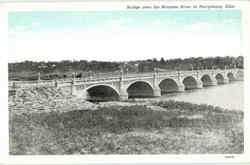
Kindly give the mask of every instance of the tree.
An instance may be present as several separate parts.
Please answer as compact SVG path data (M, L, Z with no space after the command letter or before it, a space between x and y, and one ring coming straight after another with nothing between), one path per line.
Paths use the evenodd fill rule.
M165 64L165 61L163 57L160 59L160 64L163 65Z
M119 71L120 66L124 65L124 62L113 62L93 61L89 61L83 60L77 61L63 60L65 61L51 62L39 62L27 61L12 63L8 63L9 79L12 80L28 80L26 79L32 80L34 73L36 76L38 72L45 73L47 77L52 78L56 78L52 74L57 74L59 78L66 77L66 76L70 77L68 72L76 72L80 73L85 74L89 71L96 72L112 72ZM226 66L231 66L229 67L234 69L235 65L239 68L244 68L244 56L234 57L226 56L228 57L208 57L206 58L202 57L198 57L194 58L194 57L182 59L181 58L171 59L165 59L162 57L159 61L155 58L146 60L136 61L131 61L128 63L129 71L132 72L137 72L137 67L139 72L147 72L152 71L156 68L159 68L171 70L175 70L178 68L185 70L192 69L191 64L194 69L200 69L205 67L211 69L212 67L222 69ZM76 75L80 77L84 75Z

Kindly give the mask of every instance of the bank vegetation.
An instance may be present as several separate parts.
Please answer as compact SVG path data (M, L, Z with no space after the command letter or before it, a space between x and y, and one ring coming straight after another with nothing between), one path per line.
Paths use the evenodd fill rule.
M152 101L148 102L131 102L123 103L119 102L98 104L95 108L88 107L76 110L74 109L68 109L68 111L53 110L21 111L14 109L9 109L10 155L57 155L80 154L238 154L243 153L244 147L243 121L244 115L242 111L232 111L208 105L198 105L184 102L170 101Z

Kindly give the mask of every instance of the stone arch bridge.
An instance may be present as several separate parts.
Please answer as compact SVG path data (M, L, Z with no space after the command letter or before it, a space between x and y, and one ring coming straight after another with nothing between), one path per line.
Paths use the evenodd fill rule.
M235 69L221 70L217 69L215 70L204 70L182 71L160 72L149 73L133 74L106 76L87 78L77 78L62 80L48 80L26 81L21 81L9 82L9 91L17 93L19 89L43 87L52 87L59 88L63 91L71 95L77 96L87 100L103 100L125 100L129 98L140 97L159 97L162 93L177 92L182 92L186 90L203 88L203 87L229 83L229 82L239 80L243 80L243 69Z

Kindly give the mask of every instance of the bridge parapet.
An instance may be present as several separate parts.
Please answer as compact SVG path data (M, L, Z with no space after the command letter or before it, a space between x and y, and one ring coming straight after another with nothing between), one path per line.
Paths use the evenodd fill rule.
M115 91L121 100L128 99L130 90L130 96L135 95L137 91L137 93L144 93L149 94L152 90L152 96L156 97L161 96L161 92L178 92L183 91L186 89L202 88L204 86L208 86L227 83L229 82L229 74L237 79L239 79L236 75L240 72L242 76L244 71L239 69L235 69L221 70L218 69L214 70L201 70L179 71L162 72L138 73L121 75L117 75L98 77L79 78L65 79L47 80L25 81L10 81L8 85L10 93L15 93L15 98L18 90L21 89L43 87L52 87L59 88L63 90L63 92L82 97L87 98L89 90L93 92L93 89L97 90L101 90L105 88L108 88ZM132 85L136 85L135 86L132 93L131 91Z
M223 75L225 79L227 78L226 74L230 72L234 74L235 74L240 71L243 72L243 70L241 69L229 69L225 70L216 69L212 70L201 70L181 71L183 70L178 71L158 72L145 73L141 73L127 74L123 75L123 79L129 81L136 80L136 79L140 80L144 79L153 78L156 73L156 78L160 78L169 77L175 78L182 77L181 81L185 76L196 76L196 78L201 78L198 76L202 76L204 74L208 74L213 75L221 73L225 74ZM9 81L8 86L9 84L9 89L14 88L27 88L40 87L45 86L43 87L50 86L70 86L72 81L72 79L59 79L55 80L46 80L26 81ZM92 83L109 82L113 81L115 82L120 81L120 76L118 75L114 75L110 77L109 76L105 77L99 77L78 78L74 78L74 85L85 84Z

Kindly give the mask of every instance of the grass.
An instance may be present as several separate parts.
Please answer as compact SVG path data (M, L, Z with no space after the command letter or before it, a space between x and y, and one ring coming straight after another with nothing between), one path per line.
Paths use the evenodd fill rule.
M237 154L242 153L244 149L243 128L243 112L237 111L227 111L216 107L205 105L198 105L182 102L169 101L156 103L155 106L160 106L166 110L156 111L143 105L103 107L97 110L80 110L65 112L29 113L18 114L10 110L10 154L17 155L31 155L35 154L42 155L50 155L57 154L61 155L68 154L165 154L206 154L210 153L217 154Z

